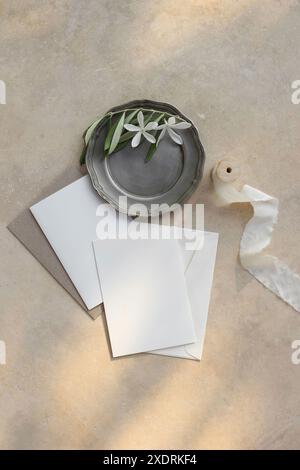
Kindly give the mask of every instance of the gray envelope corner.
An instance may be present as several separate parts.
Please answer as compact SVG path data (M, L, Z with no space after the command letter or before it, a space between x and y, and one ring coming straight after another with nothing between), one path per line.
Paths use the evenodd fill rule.
M103 312L103 304L92 309L88 310L54 251L31 213L30 209L26 208L16 218L7 225L7 228L54 278L73 298L85 311L95 321ZM52 194L52 193L73 182L83 175L77 168L64 173L58 181L48 187L40 196L39 200Z

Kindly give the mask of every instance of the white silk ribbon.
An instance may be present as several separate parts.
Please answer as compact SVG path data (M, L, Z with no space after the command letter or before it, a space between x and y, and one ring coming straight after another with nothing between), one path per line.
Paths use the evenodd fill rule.
M235 203L251 203L254 212L253 216L246 225L240 243L240 253L239 253L241 265L262 284L291 306L300 313L300 279L299 275L295 273L285 264L275 257L264 253L265 248L270 244L274 227L277 221L279 204L278 199L262 192L246 184L239 189L234 185L240 179L240 170L238 164L233 160L224 160L218 163L213 170L212 175L215 190L220 202L224 205Z

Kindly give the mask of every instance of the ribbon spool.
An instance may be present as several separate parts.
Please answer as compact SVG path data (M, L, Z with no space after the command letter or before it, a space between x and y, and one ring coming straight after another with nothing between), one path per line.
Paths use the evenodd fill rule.
M241 170L240 166L238 162L232 159L227 159L229 160L222 160L217 163L212 171L213 171L213 178L214 176L225 183L232 183L239 179L241 176Z
M217 203L219 205L225 205L233 203L242 202L250 202L248 198L240 191L244 185L242 177L242 173L240 164L236 160L232 159L226 159L217 162L211 173L212 179L214 186L215 191L218 198Z

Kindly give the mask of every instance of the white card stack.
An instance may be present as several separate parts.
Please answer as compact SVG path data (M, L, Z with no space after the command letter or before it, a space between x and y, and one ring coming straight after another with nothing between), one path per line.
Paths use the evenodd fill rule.
M218 241L218 233L202 232L203 244L193 251L188 250L184 240L120 239L106 239L96 230L99 219L97 212L98 205L105 203L93 189L88 176L85 176L30 208L34 216L89 310L104 302L113 357L145 352L197 360L201 359ZM123 235L131 221L124 214L119 214L109 206L105 221L113 223L117 217Z

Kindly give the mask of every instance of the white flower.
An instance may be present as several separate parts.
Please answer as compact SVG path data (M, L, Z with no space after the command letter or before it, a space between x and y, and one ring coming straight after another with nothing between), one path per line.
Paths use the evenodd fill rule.
M177 123L176 124L176 119L174 116L170 116L168 120L165 120L164 124L158 126L156 130L161 130L161 132L157 142L157 145L164 136L167 131L169 135L174 142L182 146L183 142L183 141L180 135L175 132L174 129L182 130L191 127L191 124L185 121L181 121Z
M155 143L156 141L155 137L147 131L157 129L158 123L156 122L149 122L149 123L145 125L144 122L144 116L142 111L139 111L138 115L137 113L137 118L139 126L134 125L130 124L126 124L124 125L125 129L131 132L136 132L135 136L133 138L131 143L132 147L137 147L139 144L141 140L142 134L150 143Z

